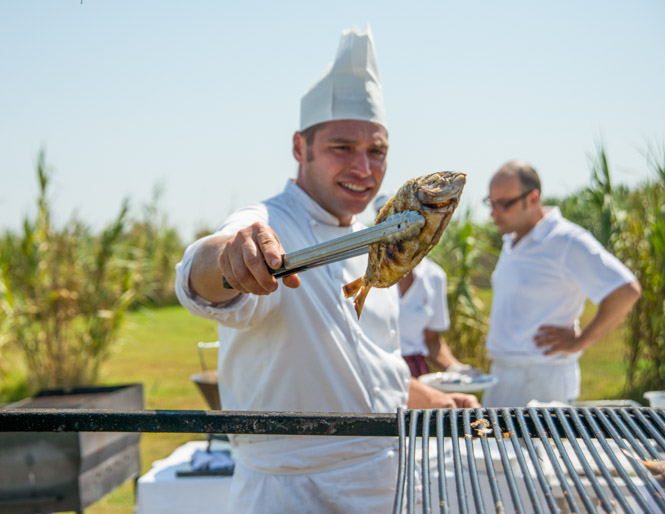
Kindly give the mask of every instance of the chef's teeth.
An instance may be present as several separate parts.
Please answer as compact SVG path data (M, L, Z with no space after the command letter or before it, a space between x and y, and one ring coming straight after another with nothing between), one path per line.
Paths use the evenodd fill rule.
M353 191L360 192L364 191L367 189L365 187L359 186L353 184L347 183L343 183L342 185L347 188Z

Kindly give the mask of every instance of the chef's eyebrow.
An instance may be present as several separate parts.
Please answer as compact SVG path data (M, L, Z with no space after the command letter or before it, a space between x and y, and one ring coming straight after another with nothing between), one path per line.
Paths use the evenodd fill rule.
M336 137L328 140L327 143L330 144L358 144L358 140L352 138ZM371 146L375 148L388 149L388 144L381 140L376 140L371 143Z
M356 144L357 140L349 138L337 137L333 138L332 138L327 141L328 143L337 144Z

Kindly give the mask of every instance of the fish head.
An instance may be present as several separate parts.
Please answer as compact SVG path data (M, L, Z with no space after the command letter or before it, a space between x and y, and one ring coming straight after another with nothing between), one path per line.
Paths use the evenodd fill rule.
M421 205L424 212L452 212L456 209L466 182L466 174L462 172L446 171L442 171L421 177L416 180L416 195Z

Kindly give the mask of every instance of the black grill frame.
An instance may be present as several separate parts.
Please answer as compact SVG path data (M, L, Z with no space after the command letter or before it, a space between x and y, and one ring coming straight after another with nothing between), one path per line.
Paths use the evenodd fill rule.
M393 512L415 512L419 507L415 487L417 444L421 442L422 512L485 512L473 441L479 439L493 502L491 509L500 512L560 512L564 509L573 512L615 512L617 507L626 512L635 512L627 498L632 498L640 512L665 511L665 490L637 459L628 458L628 469L608 442L642 460L662 460L665 453L665 409L623 407L528 407L505 409L482 409L399 410L396 414L366 414L200 411L122 411L67 409L0 409L0 431L65 431L154 432L355 436L398 436L400 459ZM551 484L541 465L544 451L562 490L565 506L555 498ZM489 442L493 439L496 443L509 493L502 496ZM509 446L513 448L527 493L521 496L507 454ZM429 439L436 437L438 481L432 486L429 454ZM455 491L449 491L446 485L445 472L450 464L455 478ZM452 463L445 460L444 441L452 445ZM631 474L641 481L648 494L644 497ZM432 505L433 486L438 491L439 505ZM465 446L467 472L463 466L461 444ZM479 431L476 422L488 424L487 432ZM583 468L581 475L571 458L571 453ZM582 474L589 481L591 491L582 483ZM630 494L623 495L618 482L623 484ZM465 484L465 475L470 482L470 493ZM592 471L595 464L599 477ZM607 466L601 454L611 463Z

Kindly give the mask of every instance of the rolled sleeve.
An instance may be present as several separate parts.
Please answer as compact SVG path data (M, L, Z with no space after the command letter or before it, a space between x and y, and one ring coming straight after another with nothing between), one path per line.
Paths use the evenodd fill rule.
M193 292L190 286L190 274L195 253L201 244L212 236L206 236L192 244L187 248L180 263L176 264L176 273L175 292L180 303L193 315L212 320L229 327L241 329L246 328L255 320L258 314L276 302L277 298L260 302L259 296L242 294L227 302L217 304L210 302ZM258 308L260 303L265 304L263 309ZM278 296L274 294L270 296Z

